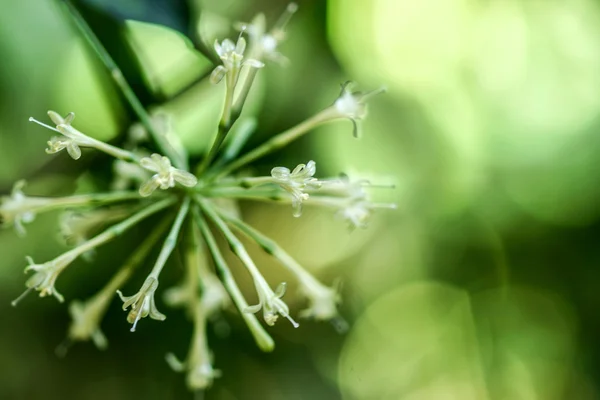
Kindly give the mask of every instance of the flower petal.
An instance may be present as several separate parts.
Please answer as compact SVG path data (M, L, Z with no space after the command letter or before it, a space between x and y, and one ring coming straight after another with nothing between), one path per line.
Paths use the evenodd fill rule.
M227 70L224 66L220 65L219 64L212 72L210 78L210 82L213 84L217 84L222 80L225 75L227 71Z
M152 178L140 186L139 190L139 194L143 197L147 197L149 196L159 187L160 183L158 177L158 175L154 175Z
M198 183L198 179L192 174L186 171L178 169L175 169L172 173L173 176L175 180L176 181L182 185L188 187L194 187Z
M81 156L81 150L80 148L75 141L72 140L66 147L68 153L74 160L78 160Z

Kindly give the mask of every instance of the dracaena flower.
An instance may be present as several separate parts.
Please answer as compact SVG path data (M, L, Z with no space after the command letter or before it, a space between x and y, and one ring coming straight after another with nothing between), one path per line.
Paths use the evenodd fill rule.
M192 174L186 171L173 167L169 158L155 153L148 157L141 158L140 165L149 171L156 172L149 180L140 187L139 192L141 196L148 197L159 187L164 190L174 187L176 182L187 187L193 187L198 183L198 179Z
M71 124L75 117L75 113L71 112L64 118L54 111L48 111L48 114L51 119L56 125L56 130L64 136L54 136L47 142L48 146L46 150L46 154L53 154L66 149L68 153L74 160L78 160L81 156L81 146L88 146L92 143L87 136L71 126Z
M106 310L107 302L103 301L105 299L93 299L86 302L76 301L72 301L69 306L69 313L72 319L68 334L69 340L86 341L91 339L98 349L106 349L108 345L108 341L100 328L100 322Z
M235 44L229 39L225 39L220 43L216 39L214 46L216 52L222 61L222 65L216 67L211 74L211 82L215 84L220 82L226 74L237 77L241 68L246 65L255 68L261 68L265 65L257 60L243 57L246 47L246 42L243 36L240 36Z
M34 271L34 273L25 283L27 290L17 299L12 303L14 307L30 290L36 290L40 292L40 297L52 295L60 302L64 301L63 296L56 290L55 286L56 280L61 272L76 258L69 253L64 253L64 254L52 260L42 264L36 264L31 257L25 257L29 265L25 268L25 272Z
M275 292L273 292L266 282L258 282L255 278L255 285L259 299L259 303L255 305L247 307L243 312L250 313L256 313L262 309L263 311L263 317L267 325L273 326L280 315L286 318L291 322L293 326L297 328L299 325L293 320L289 314L289 307L280 299L284 296L286 289L286 284L282 283L278 286Z
M3 196L0 200L0 225L7 226L14 226L16 231L19 236L25 236L26 232L23 224L32 222L35 218L35 208L40 205L39 200L30 199L24 194L22 190L26 183L24 180L19 180L14 185L10 196Z
M372 97L378 94L385 92L386 88L381 88L367 92L351 92L352 82L347 82L342 85L342 89L340 95L335 101L332 107L334 118L345 118L350 120L353 124L353 133L355 137L359 137L359 131L358 122L366 117L367 113L367 107L366 102Z
M297 11L298 7L295 3L290 3L277 22L270 31L267 31L265 14L261 13L257 14L250 23L240 23L236 24L236 28L241 31L246 31L250 39L252 49L252 53L258 59L264 59L273 61L282 64L286 64L290 61L287 58L277 51L278 44L285 39L285 26L293 14Z
M271 170L271 175L275 183L279 185L292 196L292 205L295 217L299 217L302 212L302 203L309 198L309 194L305 193L306 188L318 189L322 183L316 178L313 177L316 172L316 163L312 160L305 164L300 164L291 171L285 167L276 167Z
M138 322L142 318L149 317L156 320L162 321L166 319L166 316L157 310L154 298L155 291L158 287L158 280L153 277L148 277L145 281L139 292L131 296L123 296L122 292L118 290L117 293L124 304L122 307L124 311L130 308L127 318L127 320L132 326L131 331L134 332Z
M315 281L316 284L307 284L301 285L301 292L309 301L309 307L306 309L301 311L299 316L305 318L312 318L316 320L325 321L335 319L339 314L337 308L341 300L339 292L340 281L339 280L331 287L325 286Z

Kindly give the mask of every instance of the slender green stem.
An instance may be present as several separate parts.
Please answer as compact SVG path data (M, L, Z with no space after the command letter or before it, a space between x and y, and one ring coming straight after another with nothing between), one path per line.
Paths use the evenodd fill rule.
M229 244L233 252L235 253L245 266L253 279L263 281L264 279L252 259L239 239L236 237L216 211L215 208L211 206L209 202L201 198L197 197L196 199L202 210L217 227L222 233Z
M206 175L211 176L215 168L219 168L237 156L256 128L257 123L255 118L247 118L240 120L233 128L229 135L230 139L226 145L220 157L215 161Z
M153 125L149 116L146 110L135 94L133 90L126 80L122 72L85 20L74 6L68 1L64 1L69 15L89 45L94 50L109 72L113 80L122 93L125 98L159 148L166 156L170 158L174 165L178 168L187 170L187 161L177 153L168 141L166 137L157 131Z
M261 350L268 352L272 351L275 345L273 340L260 323L254 314L243 312L249 307L231 272L204 217L198 211L197 206L193 210L194 217L204 237L208 247L211 253L217 270L225 287L229 293L232 299L250 330L257 344Z
M218 153L230 129L230 128L220 124L218 129L217 136L211 147L207 156L203 159L196 172L197 177L201 177L204 172L209 167L211 163Z
M210 186L212 187L234 187L248 188L268 184L276 184L277 182L270 176L262 176L258 177L237 178L229 180L223 180L215 183Z
M318 286L323 286L319 281L301 266L301 265L273 240L239 219L217 210L217 212L221 218L233 226L253 240L267 252L279 260L281 264L293 274L303 285L311 287Z
M93 310L93 315L97 316L99 326L100 320L105 313L114 296L115 291L128 281L137 267L143 262L152 249L155 243L162 234L170 222L170 218L165 218L143 241L135 250L118 271L101 290L87 300L84 304L85 309L89 310ZM99 332L92 336L99 348L106 347L106 338ZM72 324L70 338L77 339L77 326Z
M117 147L90 137L88 135L88 139L90 143L90 147L92 147L116 158L128 162L139 163L140 159L138 156L131 152Z
M240 116L246 101L249 93L252 87L257 74L260 68L249 68L248 73L240 90L233 106L232 114L232 118L236 120Z
M125 220L112 226L91 239L72 249L62 254L52 261L57 267L57 274L63 270L75 259L85 253L113 239L121 234L147 217L164 209L176 202L174 198L168 198L148 206Z
M218 153L222 145L234 124L240 116L244 105L257 73L258 68L250 68L239 93L237 99L234 104L234 96L240 73L239 70L227 73L226 78L227 89L224 108L216 139L211 147L207 156L202 162L198 168L197 175L201 176L210 165Z
M29 212L40 213L68 207L89 207L102 206L117 202L132 200L141 200L138 192L122 191L124 192L102 193L98 193L70 196L53 198L49 197L33 197L27 196L16 206L9 208L9 202L5 203L2 211L17 214Z
M175 248L181 227L190 207L190 198L186 197L183 201L180 207L174 222L168 235L164 242L159 255L151 272L148 278L152 277L158 280L160 274L167 260Z
M66 253L67 254L78 256L98 246L107 242L120 235L124 232L144 219L172 205L177 200L174 198L168 198L152 204L144 208L135 214L123 221L114 225L98 235Z
M284 147L291 142L297 139L322 123L332 120L336 115L331 108L327 108L319 113L295 126L275 136L253 150L238 158L226 166L216 175L214 179L219 179L227 175L243 166L256 160L268 154Z
M283 190L277 187L266 189L246 189L238 187L211 187L207 188L202 188L197 191L204 197L221 197L225 198L248 199L271 201L285 201L289 199L291 202L291 197Z
M117 289L127 282L135 270L144 260L148 255L160 237L164 232L170 221L170 217L167 217L155 228L151 232L134 251L126 261L121 268L101 290L88 301L98 298L105 298L108 300L106 303L107 306Z

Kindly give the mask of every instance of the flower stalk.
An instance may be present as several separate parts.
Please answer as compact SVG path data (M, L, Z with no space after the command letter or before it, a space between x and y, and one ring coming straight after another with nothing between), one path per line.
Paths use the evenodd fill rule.
M271 336L267 333L254 314L244 312L249 306L233 276L205 219L200 213L196 207L193 211L194 218L206 242L208 248L213 258L214 263L220 278L249 329L257 345L262 351L269 352L274 351L275 343Z
M69 341L86 341L91 339L97 347L102 350L108 346L108 341L100 329L100 324L113 297L116 290L127 282L141 263L145 260L157 241L164 232L170 220L166 218L158 224L136 249L119 270L100 291L85 301L74 301L70 303L69 310L72 320L68 333L68 337Z
M329 320L340 318L337 307L341 300L338 291L336 287L330 288L324 285L305 269L291 256L274 241L241 220L222 211L218 211L220 217L228 223L236 228L258 244L263 250L277 259L298 281L300 285L301 291L307 298L310 304L309 309L301 311L301 316L307 317L311 317L317 320Z
M35 264L32 259L28 257L29 266L25 268L25 272L32 271L36 272L26 281L27 290L18 298L11 303L15 307L19 301L32 290L36 290L40 292L40 297L51 295L55 296L59 302L63 302L65 298L55 289L55 282L59 275L70 263L83 254L111 240L120 235L125 231L151 215L164 209L174 203L174 199L168 198L153 204L145 208L123 221L114 225L95 237L68 251L50 261L43 264Z
M159 133L155 128L148 113L125 78L122 72L85 20L74 6L67 0L64 4L68 14L88 44L97 55L104 65L113 81L119 89L145 128L162 152L173 161L174 165L178 168L185 169L189 168L187 160L175 151L165 136Z
M139 292L131 296L123 296L120 290L117 293L123 302L123 310L130 309L126 320L132 325L130 331L135 332L137 324L141 318L149 316L153 319L162 321L167 317L158 311L155 304L154 295L159 283L158 278L167 260L174 249L184 220L189 210L190 204L190 198L185 198L182 203L168 235L164 242L158 257L151 272L146 279Z
M254 263L254 262L239 239L234 235L209 202L199 197L195 197L202 210L221 232L229 244L231 249L237 256L249 272L253 280L259 300L259 304L247 308L245 312L255 313L262 309L265 322L269 325L274 325L280 315L288 319L295 329L300 325L289 315L289 308L281 299L285 292L285 283L280 284L275 292L271 288Z

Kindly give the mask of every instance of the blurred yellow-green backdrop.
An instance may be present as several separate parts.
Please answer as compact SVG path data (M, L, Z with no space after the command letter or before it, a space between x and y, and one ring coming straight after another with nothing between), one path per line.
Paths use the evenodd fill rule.
M260 127L249 145L256 144L334 102L341 82L351 79L363 90L385 85L389 92L372 100L360 139L353 139L349 121L323 126L280 153L258 161L257 170L315 160L319 177L344 173L396 188L371 188L374 199L397 203L398 210L377 212L367 229L350 232L329 213L307 208L301 219L294 219L287 207L243 203L245 219L271 235L326 283L342 277L343 313L352 328L341 336L329 325L305 321L298 330L282 324L272 329L278 347L273 354L261 354L234 312L216 325L210 339L216 366L224 374L203 397L207 399L524 399L596 399L600 364L600 272L600 2L593 0L301 0L281 50L291 61L287 66L269 65L261 73L246 113L256 113ZM23 240L10 230L0 232L0 366L0 399L146 399L190 398L182 376L171 371L163 360L169 350L184 355L192 329L181 312L169 310L166 322L147 321L132 335L116 301L102 326L111 344L103 353L87 343L73 345L65 359L54 356L54 348L64 339L69 321L66 306L32 295L13 309L9 303L24 290L24 255L44 260L65 250L57 238L57 214L39 216ZM29 194L54 195L81 190L108 171L98 168L82 173L91 164L43 153L49 133L28 122L28 116L43 117L47 109L76 113L80 128L104 140L118 139L134 121L108 75L65 16L58 0L5 1L0 16L0 189L7 194L15 180L27 178ZM248 20L260 10L273 22L288 3L280 0L164 1L81 0L84 12L117 61L134 60L136 65L120 65L148 106L173 114L178 133L191 154L202 155L215 131L223 96L222 88L198 80L210 63L188 48L180 35L157 24L113 21L117 13L173 24L172 8L199 11L190 15L195 28L208 37L235 36L231 23ZM101 248L94 263L77 262L57 283L68 300L92 295L128 253L127 241ZM267 257L254 252L269 279L286 280ZM292 315L304 306L290 299ZM173 282L181 271L172 263Z

